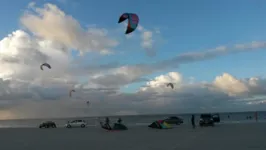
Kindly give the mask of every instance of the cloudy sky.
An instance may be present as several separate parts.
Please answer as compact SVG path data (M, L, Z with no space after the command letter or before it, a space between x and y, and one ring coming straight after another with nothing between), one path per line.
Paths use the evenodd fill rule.
M198 2L191 0L172 1L172 3L167 3L151 0L144 1L140 0L131 1L123 0L106 1L102 0L75 0L38 0L32 1L2 0L0 7L1 28L0 33L0 119L63 117L107 115L127 115L161 113L181 113L204 112L266 110L266 73L265 69L266 59L266 2L262 0L251 1L247 0L225 0L220 2L209 0ZM136 31L128 35L124 34L127 23L117 24L119 16L125 12L130 12L139 14L140 22ZM53 68L41 70L40 65L47 62ZM166 86L167 83L173 83L174 89ZM68 97L70 90L74 90L72 97ZM90 101L90 106L86 105L86 101Z

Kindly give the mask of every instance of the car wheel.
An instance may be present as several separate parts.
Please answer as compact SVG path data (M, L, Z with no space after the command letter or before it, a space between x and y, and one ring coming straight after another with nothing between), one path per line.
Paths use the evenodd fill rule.
M84 128L86 126L83 124L82 123L81 128Z
M71 128L71 126L69 125L67 125L67 128Z

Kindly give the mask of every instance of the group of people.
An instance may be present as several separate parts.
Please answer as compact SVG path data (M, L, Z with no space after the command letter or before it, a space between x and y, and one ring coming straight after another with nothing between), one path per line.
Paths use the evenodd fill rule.
M110 123L109 125L110 121L108 117L106 117L105 120L105 125L109 128L111 128ZM120 118L118 118L117 123L120 124L122 123L122 119Z

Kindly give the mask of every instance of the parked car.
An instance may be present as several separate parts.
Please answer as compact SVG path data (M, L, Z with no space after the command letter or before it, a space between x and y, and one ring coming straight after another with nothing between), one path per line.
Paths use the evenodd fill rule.
M211 114L201 114L200 117L199 125L202 127L203 126L214 126L214 121Z
M69 128L73 128L71 127L75 128L80 127L82 128L86 127L87 123L83 120L74 120L70 122L69 121L66 125L65 123L65 127Z
M164 120L166 123L171 124L175 124L179 125L183 123L183 119L180 118L175 116L172 116Z
M39 128L56 128L56 124L54 122L50 121L48 121L41 123L39 126Z
M218 113L212 115L213 121L219 123L220 121L220 117Z

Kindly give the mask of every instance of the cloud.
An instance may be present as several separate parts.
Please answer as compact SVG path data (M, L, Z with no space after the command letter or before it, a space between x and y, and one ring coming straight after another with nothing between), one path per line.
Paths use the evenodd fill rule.
M46 40L40 40L32 37L27 33L21 30L17 30L11 34L7 37L0 41L0 51L1 57L0 61L1 63L0 78L7 80L18 81L24 83L30 82L33 85L41 85L45 87L50 85L54 85L58 84L65 83L71 84L76 81L75 77L72 75L71 68L71 60L68 55L62 51L63 47L62 47L55 42ZM45 68L44 71L40 70L40 65L47 62L52 66L52 70ZM74 73L77 74L77 72Z
M69 86L63 82L54 84L50 84L46 89L41 85L10 79L1 81L0 95L2 110L11 115L8 117L19 118L54 117L69 117L95 115L111 115L124 114L163 113L194 112L211 111L226 111L247 110L260 104L264 104L265 99L261 98L265 95L265 79L261 78L256 78L238 79L227 73L221 75L216 77L213 82L207 83L200 82L188 83L180 73L176 72L170 72L166 74L158 76L147 82L145 87L140 88L137 92L127 93L120 92L118 88L110 87L105 87L95 83L81 84L77 83L70 87L77 91L72 94L72 98L68 97ZM169 82L173 83L176 87L172 89L164 84ZM88 99L91 104L89 107L85 104ZM48 107L51 111L46 112ZM59 107L62 111L57 111Z
M226 93L228 93L230 95L235 95L243 93L249 92L249 89L247 85L243 82L237 79L231 75L226 73L225 73L221 76L219 76L214 80L213 85Z
M246 109L251 105L261 104L265 104L265 78L258 78L238 79L227 73L221 75L216 77L213 82L209 83L205 83L201 82L197 83L187 83L182 80L180 73L174 72L170 72L170 73L156 77L151 81L147 82L145 87L142 87L137 93L150 93L150 97L154 97L154 100L150 100L151 105L162 107L164 109L180 109L184 110L183 108L190 112L195 110L200 112L201 108L205 108L209 111L234 111L234 107L239 110L239 108ZM168 88L165 83L168 83L171 82L175 84L175 89Z
M106 73L100 74L91 78L90 81L93 83L101 85L108 87L112 86L116 87L120 87L128 84L136 82L141 82L149 80L142 77L145 74L149 74L152 70L148 67L144 65L137 65L135 66L124 66L116 68L111 69Z
M55 5L49 3L44 5L44 8L37 8L32 4L30 5L31 11L30 10L24 13L20 20L23 26L25 27L35 35L41 38L48 40L54 41L64 45L69 49L74 49L79 51L81 55L87 52L94 51L99 52L102 54L109 54L109 51L120 43L114 39L112 39L107 36L107 30L98 28L93 28L83 29L77 20L71 16L66 14Z
M181 54L169 60L161 61L163 62L158 62L157 65L161 67L170 66L177 66L180 64L190 63L193 62L206 60L210 59L214 59L214 58L236 53L247 52L255 50L262 48L266 48L264 47L266 46L264 41L253 41L253 42L245 44L237 44L231 47L223 46L219 46L213 49L211 49L201 52L192 52Z
M144 64L130 65L118 66L110 71L102 74L98 77L96 77L95 82L102 82L106 81L106 83L111 81L117 83L117 85L123 86L130 83L139 82L147 79L143 78L143 76L145 76L158 72L164 71L168 69L176 68L183 64L191 63L201 61L212 59L223 56L233 54L244 52L248 52L256 50L265 47L265 43L264 41L258 42L260 41L253 41L253 42L245 44L237 44L231 47L225 46L219 46L215 48L200 52L191 52L180 54L170 59L154 62L156 63Z
M142 34L142 41L143 39L142 43L142 47L146 49L151 49L152 47L153 42L152 38L153 34L151 31L144 31Z
M145 50L146 55L152 57L156 55L156 47L157 49L159 44L154 44L156 43L160 43L160 39L157 37L160 37L159 32L160 34L160 32L159 28L155 28L155 30L151 30L145 27L140 24L138 24L138 26L135 31L129 34L126 34L125 37L130 40L133 40L133 37L137 37L136 36L140 38L140 47ZM123 30L126 30L127 28L128 23L126 22L124 22L123 25ZM119 31L120 33L122 29L119 29Z
M142 87L141 90L141 91L145 91L150 88L156 89L160 90L155 92L165 92L165 90L171 90L171 88L165 88L168 83L172 83L176 89L182 81L182 75L177 72L170 72L166 75L161 75L152 80L148 82L147 83L146 87Z
M39 46L34 44L36 44L36 43L28 34L20 30L18 30L14 32L7 37L0 41L0 45L1 61L4 63L22 63L27 64L32 63L36 63L35 60L45 61L47 60L47 56L41 52L40 51L36 51L35 47Z
M139 31L141 32L141 46L144 50L145 49L147 55L150 56L155 56L156 54L156 52L154 48L154 39L153 35L154 37L154 32L153 32L150 30L145 29L143 26L139 25L138 30Z

